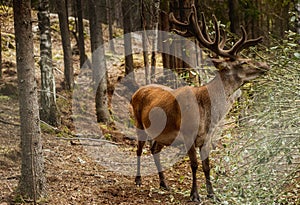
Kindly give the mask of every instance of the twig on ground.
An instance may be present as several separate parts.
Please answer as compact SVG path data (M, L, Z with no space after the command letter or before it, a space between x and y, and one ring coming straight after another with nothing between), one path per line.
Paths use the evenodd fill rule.
M11 187L6 181L5 183L10 192L14 192L14 191Z
M59 131L59 129L58 128L51 125L42 120L40 120L40 122L46 125L50 128L54 130L55 131Z
M7 124L15 126L20 126L20 124L15 123L6 121L0 118L0 122L4 124Z
M102 142L111 144L116 145L121 145L118 143L106 140L100 139L90 138L80 137L76 137L76 135L74 135L75 137L66 138L60 137L56 137L56 139L65 140L71 140L69 141L76 140L85 140L89 141Z

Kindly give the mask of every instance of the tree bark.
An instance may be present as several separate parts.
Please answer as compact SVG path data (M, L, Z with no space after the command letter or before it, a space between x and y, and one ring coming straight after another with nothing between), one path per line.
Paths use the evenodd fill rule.
M69 28L68 22L68 18L65 0L56 0L56 3L59 20L60 30L61 30L62 44L64 55L64 78L65 76L64 83L65 89L70 90L72 90L74 85L74 77L73 64L71 46Z
M115 53L114 39L113 34L113 26L112 15L112 11L111 0L106 0L107 12L107 17L109 32L109 47L111 52L114 53Z
M53 71L52 62L52 52L51 33L50 22L49 15L50 17L49 8L49 0L40 0L39 5L39 10L38 14L40 35L40 58L41 80L41 103L40 116L42 120L51 125L56 126L60 125L60 118L58 110L56 103L56 94L55 79Z
M131 73L132 75L133 73L133 58L132 51L131 34L132 30L131 13L132 12L130 7L131 7L130 0L122 0L122 6L123 20L124 36L124 40L125 58L125 74L127 75Z
M295 24L296 30L296 31L300 36L300 0L296 0L298 1L295 3L295 8L297 13L296 14L296 19L295 23L296 25ZM300 38L298 42L299 44L300 46Z
M80 67L82 67L87 59L86 56L85 51L84 34L83 16L82 4L82 0L76 0L77 13L78 21L78 44L80 59Z
M170 32L169 17L169 2L167 1L162 1L161 5L160 20L161 29L159 30L166 31L162 33L161 39L162 45L162 49L163 53L162 54L162 58L164 70L165 73L167 73L167 70L171 68L170 65L170 55L169 57L170 49L170 42L167 33Z
M1 31L2 33L1 29L2 31L1 23L0 26L0 80L2 77L2 36Z
M239 4L238 0L228 0L229 10L230 29L232 33L239 34L240 32L240 27L239 8Z
M35 203L41 198L45 196L46 188L45 190L44 162L42 148L40 124L38 103L37 88L35 77L33 46L33 41L31 19L31 5L30 0L14 0L13 3L16 46L16 56L18 80L21 132L21 158L22 162L21 169L21 175L19 183L19 191L23 198L34 200Z
M188 71L184 70L184 68L188 68L191 66L185 62L189 62L188 58L190 58L187 54L187 50L185 41L183 40L178 40L171 43L173 44L171 50L174 54L172 55L178 57L170 57L170 65L177 73L182 75L186 75ZM175 17L181 21L184 22L188 20L189 12L190 14L191 5L194 4L194 0L183 1L177 0L173 0L170 4L170 11L174 13Z
M152 42L151 62L151 83L154 80L152 80L155 76L156 64L156 54L158 46L158 29L159 19L160 11L159 13L160 7L160 0L154 0L153 3L152 7L153 19L153 29L152 29L154 32Z
M140 1L141 13L141 22L142 36L143 54L144 63L145 71L145 81L147 85L150 84L150 70L149 57L148 59L149 51L148 53L149 46L147 32L148 28L147 24L148 26L147 18L148 16L145 10L145 4L144 0L142 0Z
M92 58L93 80L96 86L94 87L96 95L95 100L96 105L96 109L97 121L105 123L109 120L108 106L107 91L107 73L105 57L104 45L102 27L100 16L99 14L101 10L105 10L103 7L102 9L99 0L90 0L89 3L90 17L89 15L90 27L91 38Z

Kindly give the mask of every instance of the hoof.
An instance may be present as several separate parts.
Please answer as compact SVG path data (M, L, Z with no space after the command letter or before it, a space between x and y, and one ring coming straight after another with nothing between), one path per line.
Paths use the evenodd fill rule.
M137 186L141 186L142 185L141 176L136 176L135 181L135 182Z
M191 192L190 199L192 202L201 202L200 197L198 193L199 192L193 192L192 194Z
M216 194L208 194L207 197L215 201L216 202L221 202L221 200L216 196L214 195Z
M170 190L170 189L166 183L165 181L160 181L160 188L166 190Z

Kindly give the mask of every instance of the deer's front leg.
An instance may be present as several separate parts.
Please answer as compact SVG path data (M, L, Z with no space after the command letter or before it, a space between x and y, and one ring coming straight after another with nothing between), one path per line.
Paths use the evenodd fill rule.
M195 146L193 145L188 152L188 155L190 160L192 172L192 179L193 179L191 192L190 196L192 201L196 202L200 202L200 198L197 187L197 179L196 174L198 167L197 156Z

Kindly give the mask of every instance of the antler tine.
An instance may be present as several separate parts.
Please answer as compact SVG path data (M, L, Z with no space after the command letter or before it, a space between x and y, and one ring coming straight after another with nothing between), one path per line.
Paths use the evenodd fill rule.
M238 51L239 51L241 46L244 44L247 39L247 34L244 27L242 25L241 27L242 33L242 37L236 42L228 52L233 55L237 55Z
M176 29L172 29L175 33L184 37L191 37L195 36L195 35L191 28L192 28L191 25L190 21L191 15L190 13L190 15L187 22L182 22L176 19L172 11L169 15L169 21L178 26L183 28L184 30L185 28L185 31L181 31Z
M224 31L222 31L222 40L220 44L220 30L216 16L214 14L213 17L215 32L216 32L214 41L212 41L208 34L207 30L205 17L204 13L201 13L202 17L202 29L197 29L195 33L196 33L196 36L200 43L205 47L216 53L218 55L227 58L235 59L236 58L232 55L223 50L226 40L226 35ZM195 9L194 6L193 9Z
M212 41L207 31L206 21L204 13L201 13L201 21L198 20L197 11L195 5L192 5L192 8L188 18L188 22L182 22L176 19L173 13L170 13L169 17L170 21L182 28L186 31L180 31L173 29L176 33L185 37L192 37L192 36L196 37L199 42L203 47L207 48L212 51L218 55L222 57L229 58L232 60L236 60L238 57L238 53L242 50L251 46L253 46L261 42L263 38L261 37L254 39L248 40L246 31L243 26L241 26L242 36L230 49L226 50L224 48L227 39L225 31L222 29L220 29L217 19L215 15L213 15L213 20L215 32L215 37Z
M239 52L246 48L256 45L262 42L263 38L262 36L255 39L247 39L247 33L244 27L242 26L241 25L242 35L242 36L239 41L238 40L230 50L229 53L235 56L237 56Z
M215 30L215 37L214 41L212 45L213 45L215 49L220 50L219 43L220 45L220 31L217 19L215 15L213 15L214 26Z
M199 25L197 16L196 12L196 8L193 4L192 6L192 10L191 17L190 22L191 20L191 25L194 31L195 35L195 36L202 46L203 46L210 49L212 42L207 33L206 26L205 18L206 17L202 18L202 30Z
M262 42L263 41L263 37L261 36L255 39L252 39L248 40L242 45L240 46L238 50L237 50L235 55L236 55L241 51L246 48L250 48L249 47L257 45L257 44Z
M209 36L207 32L207 29L206 20L205 16L203 12L201 12L202 20L202 25L201 23L202 27L202 33L204 38L207 39L208 42L212 43L212 41Z
M170 21L175 24L181 27L186 27L187 29L190 25L190 22L182 22L176 19L173 12L172 11L169 15L169 21Z
M222 29L219 31L221 32L222 40L220 44L220 49L223 49L226 43L227 39L226 32Z
M173 29L171 30L175 32L175 33L179 35L187 38L194 37L194 34L187 30L183 31L177 30L178 29Z

